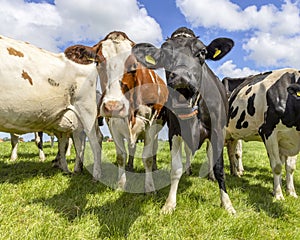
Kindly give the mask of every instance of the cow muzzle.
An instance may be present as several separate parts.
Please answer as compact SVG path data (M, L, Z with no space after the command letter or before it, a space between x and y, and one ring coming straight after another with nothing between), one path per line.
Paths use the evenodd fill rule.
M109 100L111 101L103 102L102 107L100 111L102 110L102 114L100 114L104 116L105 117L116 117L123 118L127 116L126 112L126 108L124 103L120 101L114 100Z

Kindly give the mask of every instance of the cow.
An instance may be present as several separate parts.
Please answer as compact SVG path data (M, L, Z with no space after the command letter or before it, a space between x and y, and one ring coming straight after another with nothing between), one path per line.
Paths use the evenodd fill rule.
M300 74L298 69L286 68L262 73L238 79L241 82L232 93L229 100L229 119L226 139L234 146L229 149L233 152L229 154L232 167L236 173L240 170L235 168L239 165L234 156L234 147L238 139L242 139L246 141L263 141L267 152L274 179L273 193L276 200L284 200L281 185L282 164L286 163L286 180L287 194L296 198L297 196L294 186L293 175L296 165L296 156L300 149L300 137L299 104L297 87L299 87L300 79Z
M230 173L235 176L241 177L243 175L244 169L242 162L242 140L234 141L227 139L226 143L228 156L229 157L230 165ZM229 100L231 93L242 83L243 83L246 78L232 78L226 77L222 79L222 82L226 90L228 99Z
M179 181L182 175L182 155L181 150L183 141L187 144L193 156L206 139L209 144L208 150L211 152L214 162L213 170L219 185L221 200L221 205L230 213L234 214L235 210L227 193L225 185L223 159L223 152L225 128L227 121L227 116L228 102L226 97L225 88L205 62L206 59L219 60L229 52L234 44L232 40L227 38L219 38L214 40L207 46L202 43L195 35L193 31L185 27L180 27L162 44L161 48L157 48L151 44L147 43L141 43L134 46L132 50L138 61L142 63L148 68L152 69L165 68L166 78L169 91L169 96L167 106L167 122L169 129L169 140L172 160L171 167L171 185L169 195L162 209L162 213L170 213L174 211L176 206L176 197Z
M39 157L40 161L44 161L45 159L45 155L43 149L43 132L34 132L35 142L39 150ZM11 142L12 150L10 159L13 161L15 161L18 157L17 151L18 151L19 136L18 134L10 133L11 138Z
M137 62L135 57L131 54L131 50L135 43L123 32L117 31L113 31L92 47L80 45L75 46L68 49L69 53L73 52L72 56L89 56L89 58L82 60L93 59L98 65L98 69L101 81L102 97L99 104L99 114L107 119L108 125L116 147L116 157L119 168L118 185L119 189L124 190L126 182L126 173L125 166L127 158L127 154L124 140L127 140L129 153L129 163L132 164L138 135L144 134L144 146L142 156L146 174L145 183L145 191L146 193L155 191L152 175L152 166L156 156L158 132L162 127L163 122L162 113L162 108L168 97L167 86L159 76L153 71L147 69ZM74 60L78 62L83 61L79 58L73 57Z
M0 97L0 131L20 134L43 131L50 134L54 134L58 138L59 166L65 172L70 172L65 158L65 151L69 136L74 135L74 144L79 157L82 157L82 140L80 137L83 130L86 133L90 143L93 152L94 160L93 177L99 181L101 174L101 148L102 136L96 122L97 115L96 92L97 71L96 65L93 61L89 61L88 64L82 65L68 59L63 52L56 54L37 47L28 43L1 36L0 37L0 50L1 54L0 69L0 87L2 90Z

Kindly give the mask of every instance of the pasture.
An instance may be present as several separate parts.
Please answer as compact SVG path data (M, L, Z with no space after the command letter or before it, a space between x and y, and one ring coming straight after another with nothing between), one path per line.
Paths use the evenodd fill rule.
M286 199L282 202L273 201L272 194L273 178L265 150L262 143L252 142L244 144L243 156L245 172L244 176L240 178L230 176L228 159L225 153L225 168L227 189L233 204L238 213L234 216L230 216L224 209L220 208L219 190L216 182L209 181L205 178L199 178L199 173L204 157L204 147L198 151L192 164L193 172L192 176L183 175L179 186L177 198L177 207L173 215L161 215L160 209L164 203L169 190L169 186L159 189L156 194L148 195L141 193L133 193L116 191L112 186L116 175L112 170L110 162L115 163L115 152L113 143L103 143L104 169L103 176L109 176L110 183L106 184L92 181L92 175L85 169L83 174L70 176L63 173L59 170L51 167L51 161L56 156L57 145L52 149L47 142L44 147L47 161L41 163L38 159L38 151L33 142L19 144L19 159L15 162L10 162L10 142L0 143L0 239L142 239L272 239L300 239L300 200L284 195ZM158 155L158 168L168 176L170 157L168 143L160 141ZM300 196L300 172L297 168L295 175L295 188ZM135 171L143 173L143 167L139 158L135 160ZM72 154L68 159L69 168L73 170L75 154L72 148ZM129 184L143 185L141 179L129 178ZM282 182L285 189L285 174ZM89 155L85 158L88 163ZM296 167L300 167L299 160Z

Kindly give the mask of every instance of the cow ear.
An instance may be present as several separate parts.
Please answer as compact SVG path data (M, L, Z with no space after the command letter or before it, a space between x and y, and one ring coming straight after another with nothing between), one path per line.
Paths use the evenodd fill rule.
M291 84L287 89L287 90L289 93L290 94L297 99L300 99L300 86L297 84Z
M207 46L207 50L208 52L206 58L214 61L220 60L222 58L231 50L234 45L234 41L228 38L218 38L214 40Z
M71 46L67 48L64 52L66 57L72 61L76 62L77 63L86 65L89 64L94 63L96 54L91 47L89 47L81 45L74 45L76 46Z
M132 51L133 55L136 57L137 61L141 63L145 66L150 69L155 69L160 68L160 63L159 65L160 59L160 49L159 49L152 45L148 43L140 43L133 46Z

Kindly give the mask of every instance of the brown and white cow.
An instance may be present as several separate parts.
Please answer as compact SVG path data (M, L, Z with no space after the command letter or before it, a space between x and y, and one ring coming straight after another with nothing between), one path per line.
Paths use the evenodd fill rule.
M238 139L242 139L246 141L263 141L267 151L274 178L274 197L278 200L284 199L281 187L282 164L286 163L286 177L287 193L293 197L297 197L293 180L293 175L296 165L296 156L300 149L300 112L299 97L300 93L297 89L300 85L300 72L296 69L280 69L239 79L236 80L242 82L232 93L229 100L229 121L227 129L227 138L230 144L234 145L230 148L233 152L229 155L231 162L232 168L236 168L238 165L237 159L231 157L235 155L235 150L234 146Z
M81 60L80 56L88 56L98 63L98 69L101 81L101 86L103 93L100 105L100 116L108 118L108 125L116 146L117 160L119 167L119 176L118 185L120 189L124 189L126 181L125 167L127 156L126 148L124 138L128 143L129 155L131 162L134 155L136 141L139 134L144 134L144 146L142 156L146 174L145 183L145 192L152 192L155 190L151 172L152 172L152 164L156 154L158 132L162 127L161 110L168 97L168 93L166 85L160 77L155 72L144 67L139 63L131 53L131 49L136 44L123 32L115 31L110 33L102 40L91 48L86 46L78 45L67 49L67 55L73 56L74 61L88 61L87 57Z
M60 160L59 165L64 171L69 172L65 156L65 151L69 136L73 135L76 140L74 144L79 156L83 156L82 148L83 144L80 135L83 130L88 136L94 156L94 164L93 175L95 179L99 179L101 174L100 164L102 136L96 123L97 112L96 95L96 90L97 72L95 64L91 61L85 65L78 64L66 58L64 53L56 54L36 47L28 43L23 42L0 36L0 89L2 89L0 96L0 131L21 134L31 132L43 131L51 134L55 134L58 139Z

